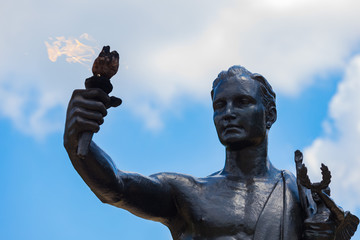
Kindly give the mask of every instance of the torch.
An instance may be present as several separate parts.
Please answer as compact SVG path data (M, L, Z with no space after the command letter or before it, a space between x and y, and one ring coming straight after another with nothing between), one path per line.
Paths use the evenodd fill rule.
M86 89L95 88L99 88L108 94L112 91L113 87L109 79L117 73L119 65L119 54L115 51L110 52L110 46L104 46L98 57L95 60L92 68L93 76L86 79L85 84ZM93 134L92 132L82 132L79 138L77 153L78 157L83 158L87 155L89 147ZM110 105L115 107L120 105L122 101L121 99L114 97L110 97L111 100Z

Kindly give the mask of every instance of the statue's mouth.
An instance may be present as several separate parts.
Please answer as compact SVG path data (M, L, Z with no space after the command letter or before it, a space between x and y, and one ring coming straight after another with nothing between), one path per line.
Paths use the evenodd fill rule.
M231 133L239 133L243 131L244 129L243 127L236 125L228 125L224 127L224 131L222 131L226 134Z

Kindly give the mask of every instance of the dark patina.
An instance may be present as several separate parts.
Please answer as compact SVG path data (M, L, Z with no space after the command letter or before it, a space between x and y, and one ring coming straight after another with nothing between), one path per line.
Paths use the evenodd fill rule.
M68 107L64 138L64 144L73 165L85 182L101 201L127 210L140 217L160 222L168 227L174 239L179 240L191 239L212 240L311 239L335 239L350 239L357 227L358 219L348 212L339 212L335 203L331 200L326 192L327 185L323 188L316 188L314 184L309 183L305 165L303 165L301 152L297 152L296 159L298 180L289 171L275 169L268 157L268 133L277 116L274 93L270 85L262 75L252 73L240 66L233 66L227 71L221 72L214 82L211 93L214 112L213 119L220 142L225 146L226 155L224 169L202 178L176 173L162 173L146 176L136 173L123 172L117 168L111 158L93 142L84 145L79 154L79 141L85 133L97 132L109 107L120 105L121 99L108 96L109 91L105 92L99 87L89 87L83 90L75 90ZM113 61L119 61L117 55L106 49L102 53L103 58L108 56L108 61L101 62L102 66L115 65ZM344 227L349 234L343 238L339 232L340 226ZM116 74L110 75L94 74L93 79ZM349 213L353 217L344 223ZM352 226L352 233L349 225L349 220Z

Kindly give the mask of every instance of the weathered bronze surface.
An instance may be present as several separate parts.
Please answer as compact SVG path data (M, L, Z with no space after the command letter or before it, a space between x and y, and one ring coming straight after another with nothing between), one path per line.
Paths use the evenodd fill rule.
M147 177L140 174L124 172L118 169L109 156L92 141L82 154L78 154L79 136L85 132L97 132L109 107L121 105L121 99L110 96L98 87L74 91L68 106L64 138L64 144L73 165L85 182L101 201L127 210L140 217L160 222L169 228L174 239L179 240L191 239L204 240L236 239L240 240L312 239L351 239L360 219L348 212L343 212L329 197L330 172L324 165L322 168L324 179L321 183L311 183L308 177L306 168L302 161L302 154L298 150L295 155L297 170L297 179L289 171L276 169L271 163L268 157L268 133L277 116L275 101L275 94L266 79L262 75L252 73L240 66L233 66L227 71L221 72L215 80L211 93L214 112L213 119L220 142L225 146L226 154L225 165L223 169L204 178L200 178L178 173L159 173ZM94 73L93 78L110 77L117 72L110 66L118 66L118 57L109 57L110 61L102 61L98 69L111 69L112 73L103 72L99 74ZM113 54L108 50L99 55L104 58Z

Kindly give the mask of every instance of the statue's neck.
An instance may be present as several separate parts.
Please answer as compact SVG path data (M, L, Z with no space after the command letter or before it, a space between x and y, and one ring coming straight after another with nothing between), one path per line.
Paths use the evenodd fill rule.
M263 177L269 172L270 168L270 163L268 159L267 148L267 137L265 137L263 141L259 144L242 148L235 149L228 147L226 149L226 157L225 166L222 172L222 174L244 178Z

